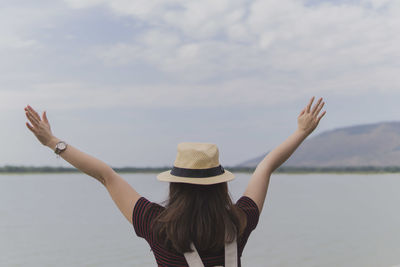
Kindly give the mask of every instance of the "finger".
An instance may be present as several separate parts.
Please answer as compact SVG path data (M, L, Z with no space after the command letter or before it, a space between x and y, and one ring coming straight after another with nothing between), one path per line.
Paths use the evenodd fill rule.
M26 127L27 125L28 129L34 133L35 133L34 130L34 129L27 121L26 123Z
M39 125L39 121L30 113L28 113L30 112L26 113L26 115L29 120L33 125L35 127L37 127Z
M320 104L322 100L322 98L320 98L317 103L316 103L312 109L312 114L314 115Z
M318 124L321 119L326 113L326 111L324 111L317 119L317 122Z
M43 117L43 121L48 124L50 122L48 120L46 111L44 111L42 117Z
M299 116L301 116L305 113L306 109L305 107L300 113Z
M28 114L34 117L35 117L35 118L37 121L37 116L36 118L34 114L34 110L28 105L25 109L25 111L28 117Z
M310 112L311 107L313 102L315 98L314 96L313 96L310 101L308 105L307 104L306 112Z
M39 121L41 120L39 115L32 107L28 105L28 107L35 118Z
M323 107L325 103L326 102L322 102L318 107L318 108L315 113L316 114L313 114L317 116Z

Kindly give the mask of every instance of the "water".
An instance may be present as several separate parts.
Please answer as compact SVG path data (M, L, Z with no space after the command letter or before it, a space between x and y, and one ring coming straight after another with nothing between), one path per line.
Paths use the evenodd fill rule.
M285 175L281 174L272 176L266 202L257 227L250 237L242 257L242 266L363 266L392 266L400 264L400 214L397 209L400 202L400 177L396 174L362 175L328 175L324 174L302 175ZM155 266L155 260L146 242L135 235L133 228L116 207L105 188L96 180L83 174L57 174L23 175L0 175L0 266ZM142 195L153 201L163 201L167 194L168 184L156 181L155 174L121 174ZM234 200L238 199L244 191L250 176L249 174L237 174L237 178L229 184Z

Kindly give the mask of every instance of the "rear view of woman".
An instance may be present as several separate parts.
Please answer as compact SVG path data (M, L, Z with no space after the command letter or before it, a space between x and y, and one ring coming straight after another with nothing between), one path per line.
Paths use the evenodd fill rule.
M286 161L307 136L315 129L325 112L320 113L323 106L322 98L313 106L314 97L301 112L298 118L298 128L290 137L266 156L257 166L242 197L234 204L230 198L227 182L233 179L234 175L222 167L219 162L219 152L216 144L202 143L191 143L187 142L178 144L178 152L172 169L161 173L156 177L161 181L170 182L170 188L168 200L165 207L152 202L141 196L118 174L108 165L53 136L47 116L45 111L41 116L31 107L27 106L24 111L30 123L25 123L42 144L47 146L75 167L98 180L105 186L111 197L122 213L133 226L137 235L145 239L152 249L158 266L240 266L240 258L249 236L256 226L265 200L271 173Z

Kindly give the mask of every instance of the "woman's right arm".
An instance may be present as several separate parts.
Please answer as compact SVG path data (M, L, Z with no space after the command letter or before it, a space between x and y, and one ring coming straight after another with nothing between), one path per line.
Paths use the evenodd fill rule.
M67 148L60 153L60 156L74 167L94 178L100 182L105 186L114 202L129 222L132 223L132 215L134 207L138 199L141 197L130 184L126 181L108 165L104 162L76 148L70 144L68 144ZM27 122L26 125L42 144L54 151L56 145L60 140L53 135L50 128L50 124L47 118L46 112L43 112L42 119L39 115L32 107L28 106L24 108L26 115L31 124Z
M286 161L306 138L309 134L310 135L317 126L319 122L326 112L319 114L324 104L321 97L312 108L312 104L314 100L314 96L305 108L301 112L298 118L298 129L282 143L268 154L257 166L251 178L244 194L246 196L252 199L257 205L261 214L268 188L270 177L273 171L274 171Z

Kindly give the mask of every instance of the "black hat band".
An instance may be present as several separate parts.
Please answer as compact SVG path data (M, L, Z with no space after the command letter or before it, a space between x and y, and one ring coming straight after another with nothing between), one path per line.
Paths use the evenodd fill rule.
M199 178L203 178L221 175L225 172L223 167L220 164L219 166L211 168L205 169L191 169L175 167L175 165L170 172L170 174L175 176L182 177Z

